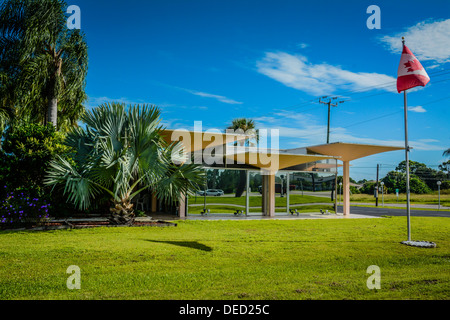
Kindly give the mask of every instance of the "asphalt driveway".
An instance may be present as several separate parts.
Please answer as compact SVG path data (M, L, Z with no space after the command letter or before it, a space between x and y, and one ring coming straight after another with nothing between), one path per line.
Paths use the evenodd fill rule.
M373 216L380 216L384 215L395 216L406 216L406 208L399 209L395 209L379 207L361 207L351 206L350 210L350 214L366 215ZM411 212L411 216L422 217L450 217L450 212L448 211L428 210L413 209L409 211ZM338 206L338 213L344 212L342 206Z

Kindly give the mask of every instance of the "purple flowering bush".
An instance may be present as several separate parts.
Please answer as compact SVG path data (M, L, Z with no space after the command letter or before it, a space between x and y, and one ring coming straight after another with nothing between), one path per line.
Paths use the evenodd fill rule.
M32 196L24 190L19 189L6 194L6 198L0 200L0 227L1 229L16 227L29 227L33 225L38 225L45 221L49 218L49 211L50 205L47 200Z

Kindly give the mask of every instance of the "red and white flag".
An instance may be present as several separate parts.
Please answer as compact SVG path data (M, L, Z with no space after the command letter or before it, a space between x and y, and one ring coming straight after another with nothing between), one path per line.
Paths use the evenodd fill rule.
M397 87L399 93L417 86L424 86L431 80L421 64L407 46L403 44L403 50L400 63L398 70Z

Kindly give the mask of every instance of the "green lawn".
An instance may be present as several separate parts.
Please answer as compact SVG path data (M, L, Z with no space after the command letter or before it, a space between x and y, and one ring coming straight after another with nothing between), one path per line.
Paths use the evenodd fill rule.
M431 194L411 194L411 204L429 204L438 205L439 199L437 192ZM384 194L384 203L393 203L406 204L406 194L399 194L398 201L395 193L393 194ZM361 194L353 194L350 198L351 201L356 202L368 202L375 203L375 199L373 195ZM440 194L440 202L441 206L450 206L450 194ZM379 193L379 203L381 203L382 199L381 193Z
M220 299L421 299L450 299L450 218L412 218L413 239L435 241L439 247L432 249L413 248L399 243L405 239L406 223L404 218L393 217L376 219L284 220L205 221L180 221L177 227L106 228L42 232L0 232L0 299ZM72 264L81 268L81 290L68 290L66 286L67 277L66 270ZM365 272L371 264L381 268L381 290L369 290L365 284L369 275Z

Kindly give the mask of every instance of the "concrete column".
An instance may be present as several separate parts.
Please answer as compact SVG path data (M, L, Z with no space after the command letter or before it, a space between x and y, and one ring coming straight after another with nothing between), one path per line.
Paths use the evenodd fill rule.
M290 206L290 172L287 172L286 175L286 210L287 214L290 214L289 208Z
M261 203L262 207L261 209L262 211L262 215L265 216L267 211L266 209L267 207L266 199L267 199L266 195L267 191L267 180L265 175L263 175L261 176L262 180L262 186L261 193L262 199Z
M246 204L245 215L248 216L249 214L249 206L250 188L250 173L247 169L246 172Z
M272 173L268 175L267 176L267 197L266 201L267 205L266 211L267 213L266 215L270 217L274 217L275 215L275 175L276 174Z
M270 173L266 172L262 174L262 212L264 216L275 217L275 174L270 172Z
M181 218L185 218L186 216L186 198L185 194L181 194L179 200L178 212L178 216Z
M343 161L343 212L344 216L349 216L350 214L350 185L349 176L350 178L349 171L349 165L350 167L349 161Z

